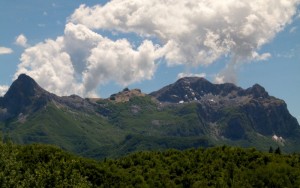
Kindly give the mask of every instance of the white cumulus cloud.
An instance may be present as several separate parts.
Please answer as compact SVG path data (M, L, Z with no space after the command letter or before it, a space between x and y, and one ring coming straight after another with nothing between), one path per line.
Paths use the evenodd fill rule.
M201 73L197 74L191 73L179 73L177 76L178 80L179 78L188 77L206 77L206 73Z
M135 48L125 39L121 39L114 41L94 32L82 25L70 23L66 25L64 35L59 37L55 40L47 40L25 50L21 57L21 62L15 75L15 79L20 73L26 73L32 77L44 88L59 95L64 95L77 94L83 96L96 96L95 91L99 85L103 84L109 81L115 81L121 85L125 85L147 79L151 79L156 69L156 65L155 60L161 57L162 49L158 46L147 40L142 43L139 47Z
M23 47L28 47L27 40L26 36L23 34L21 34L17 37L16 38L15 44L20 46Z
M292 18L296 11L299 0L274 0L254 1L242 0L238 1L230 0L217 1L213 0L175 1L165 0L113 0L102 6L98 5L91 7L82 4L70 17L69 20L74 23L80 23L94 30L107 30L128 33L135 33L142 37L155 37L164 45L168 44L168 49L165 53L165 57L169 65L183 64L190 66L208 65L225 55L229 55L237 63L254 60L264 60L271 56L268 53L260 55L257 51L265 44L274 38L276 34L282 30L286 24L290 23Z
M5 47L0 46L0 55L5 54L10 54L14 51L12 49Z
M9 87L5 85L0 85L0 97L6 95L4 94L8 91Z
M224 78L225 80L225 77L219 74L218 73L215 77L214 83L215 82L217 84L221 84L225 82Z
M124 39L113 41L104 38L94 50L93 48L91 56L88 59L88 63L87 70L83 73L84 84L85 88L89 91L93 89L98 85L106 82L112 80L124 86L136 82L146 79L151 79L154 74L156 67L155 61L159 56L159 47L154 46L151 41L145 41L135 50L128 41Z
M272 55L269 53L258 54L257 52L253 52L251 58L252 59L256 61L265 61L269 59Z
M81 88L77 85L73 75L74 75L74 71L70 57L63 49L64 40L63 37L59 37L55 40L51 40L49 39L32 47L28 48L24 52L21 57L21 62L18 66L18 70L15 74L15 79L19 74L23 73L27 74L33 78L43 87L49 91L53 92L60 95L66 95L72 93L77 93L82 95Z
M96 47L97 47L98 43L104 38L102 36L92 31L85 26L80 24L76 25L72 24L73 23L68 23L65 28L64 35L64 44L63 42L64 47L63 47L65 51L69 54L75 70L78 75L82 74L82 73L86 68L86 63L87 59L91 54L91 50Z
M242 0L238 1L230 0L217 1L213 0L176 1L166 0L113 0L103 5L96 5L92 7L81 5L68 19L63 35L53 39L48 39L31 47L27 47L21 57L21 62L18 67L15 78L21 73L25 73L33 77L44 88L59 95L78 94L82 96L94 96L98 87L110 81L114 81L123 86L133 83L152 78L156 70L158 60L163 59L169 66L184 65L188 67L208 66L225 55L230 58L225 69L216 76L216 82L234 82L236 78L235 70L244 62L266 60L271 57L270 53L259 54L261 46L271 41L285 26L291 22L300 0L274 0L254 1ZM118 38L118 36L127 36L127 34L140 38L138 42L131 38ZM27 44L25 35L22 41L20 38L19 44ZM105 36L105 33L113 34ZM106 36L113 36L113 39Z

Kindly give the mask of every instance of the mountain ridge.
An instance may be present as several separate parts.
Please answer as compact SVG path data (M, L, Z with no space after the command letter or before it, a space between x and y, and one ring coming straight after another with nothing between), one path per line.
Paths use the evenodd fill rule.
M38 142L57 145L67 150L86 156L100 158L110 156L117 156L135 151L173 148L184 149L191 147L205 147L225 144L242 146L247 147L252 146L261 149L265 149L270 146L283 146L286 151L294 151L300 141L300 129L297 120L290 114L284 101L269 95L263 87L257 84L247 89L243 89L233 84L213 84L203 78L193 77L186 77L149 94L144 94L138 89L129 90L128 88L105 99L84 99L75 95L59 97L41 88L33 79L26 75L20 75L18 79L14 82L4 97L0 97L0 127L5 137L11 137L15 142L24 144ZM272 138L282 137L283 142L278 142Z
M197 99L202 97L206 94L219 95L225 96L230 94L234 94L239 96L252 95L256 98L261 97L265 97L266 99L269 95L261 85L256 84L249 88L245 89L245 90L231 83L213 84L204 78L196 77L185 77L178 80L174 83L166 86L159 90L151 93L150 94L162 102L178 102L182 101L187 100L191 101L196 98ZM164 94L167 97L177 97L177 100L173 98L164 98ZM173 96L178 94L180 96Z

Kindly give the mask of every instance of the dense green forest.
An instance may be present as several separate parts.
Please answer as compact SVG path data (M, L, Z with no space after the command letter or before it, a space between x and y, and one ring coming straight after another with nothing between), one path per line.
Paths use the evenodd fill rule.
M281 154L280 149L276 148L271 153L261 152L255 149L245 149L227 146L204 149L191 149L183 151L174 150L143 152L134 153L124 157L116 159L105 159L100 161L79 157L64 151L54 146L34 144L35 145L17 145L10 143L0 143L0 187L298 187L300 184L300 154Z

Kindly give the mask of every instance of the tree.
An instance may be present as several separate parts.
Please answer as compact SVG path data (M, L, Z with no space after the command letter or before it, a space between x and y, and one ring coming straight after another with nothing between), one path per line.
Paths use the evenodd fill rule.
M279 146L278 146L276 150L275 149L275 154L279 154L280 155L281 154L281 150Z
M273 153L274 151L272 146L270 146L269 151L269 153Z

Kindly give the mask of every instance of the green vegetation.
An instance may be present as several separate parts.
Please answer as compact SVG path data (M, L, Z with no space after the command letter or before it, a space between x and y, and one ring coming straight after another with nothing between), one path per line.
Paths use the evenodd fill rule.
M271 153L258 151L255 149L245 149L225 146L206 149L191 149L183 151L174 150L174 149L161 152L155 151L149 152L139 152L117 159L105 159L101 161L97 161L78 157L52 146L36 144L32 145L17 145L9 143L6 144L0 143L0 186L3 187L298 187L300 184L300 154L294 154L287 155L276 152Z
M249 117L239 109L235 107L231 107L225 108L216 112L209 110L207 106L197 103L173 104L161 104L149 96L131 97L128 102L119 102L108 100L98 100L96 108L97 112L72 109L54 102L50 102L44 107L31 114L16 117L0 123L0 129L5 140L11 140L15 143L22 144L40 143L56 145L63 149L80 155L86 157L101 159L108 157L119 157L133 152L142 151L161 151L172 148L182 150L191 148L217 146L226 144L229 145L243 147L255 147L260 150L267 151L271 145L275 149L279 144L284 152L290 152L299 151L299 136L294 139L285 138L285 143L278 143L272 140L272 135L267 135L257 134L249 120Z
M66 150L82 155L86 152L93 149L109 146L119 142L125 138L125 133L117 130L119 129L110 125L105 119L94 114L83 113L78 111L72 111L66 108L59 108L53 104L49 104L47 107L27 117L25 122L21 122L17 119L11 120L5 124L0 125L5 138L9 137L14 143L24 144L37 143L54 144Z
M155 150L164 150L170 148L181 149L179 150L195 147L206 147L210 145L209 141L201 132L201 127L195 109L196 105L188 106L179 106L159 108L157 104L150 96L144 97L133 97L127 102L116 103L112 101L105 100L99 101L99 111L103 116L98 115L94 113L89 113L73 110L50 103L44 108L24 118L23 122L16 118L0 124L0 128L5 138L19 144L41 143L57 145L65 150L78 154L82 156L95 158L116 157L123 156L134 151Z

